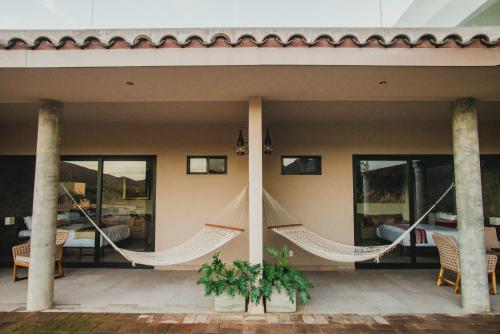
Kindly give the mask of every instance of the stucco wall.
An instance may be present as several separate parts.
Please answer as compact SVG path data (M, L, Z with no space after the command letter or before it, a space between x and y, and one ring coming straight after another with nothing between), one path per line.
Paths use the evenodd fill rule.
M264 156L264 187L312 230L328 238L345 243L354 243L352 170L352 154L450 154L452 149L450 124L387 123L295 124L268 124L271 131L276 151L271 155ZM215 214L244 187L248 180L247 157L237 157L233 152L238 126L233 124L217 125L116 124L107 123L98 125L64 124L62 154L94 154L125 155L144 154L157 156L156 213L156 248L159 250L173 246L190 237L203 226L204 219ZM0 124L0 154L35 154L36 126L32 124ZM322 154L322 176L280 176L280 156L287 154ZM186 175L186 158L187 154L228 155L228 175ZM352 268L352 264L337 265L305 253L294 246L290 246L294 251L292 262L311 269ZM480 128L481 153L500 153L499 126L483 124ZM227 260L235 257L248 258L248 236L244 234L221 249ZM264 234L265 244L280 244L284 241L266 230ZM198 265L209 258L205 257L193 262Z

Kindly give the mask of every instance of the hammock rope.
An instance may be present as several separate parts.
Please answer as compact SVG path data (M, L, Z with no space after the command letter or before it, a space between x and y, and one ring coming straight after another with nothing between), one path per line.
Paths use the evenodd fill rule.
M247 187L240 193L216 215L212 218L208 220L204 227L195 235L183 243L170 249L154 252L141 252L124 249L117 246L106 233L87 213L75 199L69 190L61 183L61 187L78 209L83 213L86 218L113 248L128 261L134 266L140 264L151 266L162 266L173 265L188 262L204 255L212 252L236 237L241 234L244 230L247 214Z
M453 188L455 184L451 184L449 187L427 211L413 224L395 240L390 245L372 246L355 246L339 243L325 238L305 228L297 218L293 216L283 207L265 189L263 194L264 202L264 216L268 228L274 232L282 236L307 251L318 256L332 261L343 262L358 262L372 259L378 263L381 257L396 248L396 246L416 228L419 223L438 205Z

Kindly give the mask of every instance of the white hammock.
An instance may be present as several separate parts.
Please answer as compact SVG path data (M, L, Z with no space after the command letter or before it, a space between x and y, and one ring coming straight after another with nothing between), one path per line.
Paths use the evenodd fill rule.
M118 247L94 221L89 216L86 212L73 197L63 184L60 185L73 202L97 230L116 251L135 266L135 264L141 264L151 266L160 266L173 265L188 262L204 255L210 253L236 237L242 233L246 217L247 187L214 217L205 224L204 228L191 238L183 243L175 247L161 251L153 252L140 252L128 250Z
M389 245L377 246L355 246L343 244L324 238L306 228L274 199L268 192L264 190L264 217L267 223L268 228L279 234L305 250L320 257L330 260L340 262L358 262L373 259L377 262L379 262L380 257L394 249L436 206L451 190L455 186L452 184L434 204L412 225L393 242Z

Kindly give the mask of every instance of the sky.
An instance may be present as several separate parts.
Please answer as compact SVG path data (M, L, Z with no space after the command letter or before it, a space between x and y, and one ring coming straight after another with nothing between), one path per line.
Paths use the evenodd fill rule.
M413 1L409 0L0 0L0 29L41 29L138 28L246 27L369 27L392 26Z
M0 29L19 29L23 30L38 29L49 30L135 28L185 28L270 27L389 27L398 26L417 27L421 26L432 27L455 27L476 10L483 11L486 6L500 0L0 0Z

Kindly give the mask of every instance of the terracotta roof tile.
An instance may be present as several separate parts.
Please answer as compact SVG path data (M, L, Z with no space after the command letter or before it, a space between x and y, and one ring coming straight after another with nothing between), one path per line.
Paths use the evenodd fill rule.
M147 33L142 33L138 30L116 30L60 32L13 31L0 31L0 49L9 50L20 50L24 49L39 50L60 49L64 50L83 49L133 49L178 47L185 48L236 47L320 47L397 48L435 48L498 47L500 43L500 28L491 28L485 29L490 33L481 33L479 29L471 30L466 28L444 29L439 29L434 33L425 33L423 29L356 29L351 33L346 29L326 29L322 34L321 29L296 29L297 33L290 29L248 29L248 33L241 29L221 29L222 33L215 30L200 30L197 34L195 29L167 30L163 29L151 30Z

